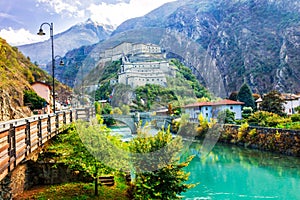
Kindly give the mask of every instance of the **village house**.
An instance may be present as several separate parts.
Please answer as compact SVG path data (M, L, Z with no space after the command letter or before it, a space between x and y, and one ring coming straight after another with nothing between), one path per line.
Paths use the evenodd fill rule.
M284 101L283 108L283 112L287 114L287 115L291 115L296 113L295 108L299 106L300 106L300 95L298 94L299 95L288 93L284 93L279 97ZM264 99L260 98L256 100L257 108L259 111L260 109L260 105Z
M284 106L284 111L287 115L291 115L296 113L295 108L299 106L300 106L300 95L292 94L281 94L281 98L285 101Z
M242 117L242 108L243 102L228 100L229 99L225 99L215 102L199 102L191 104L189 104L183 107L185 113L189 114L189 120L191 121L198 122L198 117L201 113L208 121L212 118L217 118L219 112L227 109L235 113L235 119L241 119Z
M51 112L52 102L51 87L47 84L42 82L36 81L38 82L35 82L31 85L34 90L37 94L39 96L45 99L47 103L44 108L40 112L46 113L50 113Z

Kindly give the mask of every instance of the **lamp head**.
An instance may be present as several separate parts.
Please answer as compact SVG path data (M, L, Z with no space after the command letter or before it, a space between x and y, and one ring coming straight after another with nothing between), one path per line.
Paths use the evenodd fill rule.
M42 28L40 28L38 33L37 34L37 35L41 35L41 36L46 34L44 33Z

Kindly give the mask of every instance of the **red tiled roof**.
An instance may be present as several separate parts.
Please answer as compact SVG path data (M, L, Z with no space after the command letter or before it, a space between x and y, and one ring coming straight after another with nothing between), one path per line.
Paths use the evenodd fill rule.
M189 104L183 107L186 107L184 108L192 107L196 107L211 106L227 105L242 105L245 103L237 101L235 101L226 99L222 99L224 100L221 100L217 102L199 102L191 104Z
M217 102L216 101L214 105L242 105L245 103L243 102L230 100L228 99L224 99L222 100Z

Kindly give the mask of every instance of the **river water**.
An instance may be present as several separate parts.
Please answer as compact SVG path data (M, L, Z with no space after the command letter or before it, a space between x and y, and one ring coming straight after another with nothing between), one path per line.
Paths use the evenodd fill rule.
M255 199L262 200L300 200L300 158L285 156L267 152L263 152L230 145L219 144L215 145L208 155L201 157L200 152L201 146L201 142L196 142L192 143L188 143L188 150L183 154L182 158L192 155L196 155L189 165L184 169L191 174L187 183L193 183L198 185L182 194L186 200L251 200ZM127 141L135 137L130 133L130 129L125 127L114 127L112 131L123 135L123 141Z
M191 173L188 183L198 183L198 185L183 194L186 200L198 200L202 199L213 200L244 200L261 199L300 200L300 158L290 157L281 155L242 148L240 147L217 144L210 153L209 155L202 158L198 153L202 145L198 143L193 143L189 148L189 153L199 155L194 158L190 164L185 170Z

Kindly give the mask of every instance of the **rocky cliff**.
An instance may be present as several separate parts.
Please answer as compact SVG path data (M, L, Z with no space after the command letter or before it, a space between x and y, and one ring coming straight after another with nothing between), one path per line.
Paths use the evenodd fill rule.
M127 33L134 33L135 37L141 39L145 42L157 40L156 36L160 37L158 43L169 52L178 56L185 64L194 68L199 77L214 94L221 96L227 96L231 92L239 89L243 82L247 82L251 87L253 92L264 93L274 89L287 92L299 92L300 84L300 59L299 55L300 47L300 16L299 12L300 8L299 2L294 0L276 0L217 0L213 1L201 0L184 1L180 4L176 2L165 5L143 17L130 20L121 24L113 34L115 36ZM159 28L162 34L142 35L143 29L153 33ZM159 13L159 23L153 16ZM171 12L165 12L171 7Z
M30 83L34 82L36 80L49 82L50 78L46 73L30 62L31 61L18 51L18 49L7 44L6 41L0 38L0 121L4 121L26 117L30 116L32 113L28 107L24 105L23 98L23 90L32 90Z

